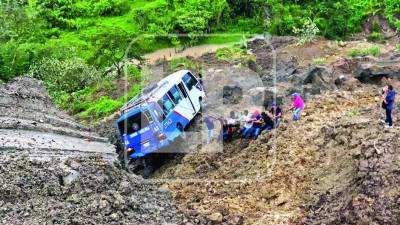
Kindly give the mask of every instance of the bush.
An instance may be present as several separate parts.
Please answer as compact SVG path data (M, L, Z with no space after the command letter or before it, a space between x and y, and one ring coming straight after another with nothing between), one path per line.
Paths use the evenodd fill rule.
M95 120L108 115L116 111L124 105L121 101L111 99L107 96L102 96L98 101L91 103L87 109L79 114L80 118L87 121L93 119Z
M315 39L317 35L319 32L319 30L315 23L310 19L306 19L304 23L302 27L303 28L299 28L293 27L293 33L299 36L299 39L298 44L301 45L308 43Z
M85 63L82 59L76 58L62 60L46 58L38 63L32 65L30 69L30 75L33 77L44 81L48 88L50 94L55 94L61 91L67 93L72 93L82 89L99 81L101 77L101 73L95 68Z
M177 71L184 69L196 69L196 65L194 62L187 58L174 58L170 61L169 65L169 69L174 72Z
M398 16L400 15L400 1L396 0L384 0L383 4L385 9L384 12L385 15L388 20L392 26L394 26L399 32L400 28L400 20Z
M217 49L216 54L216 58L219 60L224 60L228 61L237 60L255 60L255 56L251 55L245 49L235 46L231 46L233 47L228 47Z
M368 41L376 42L374 41L380 41L384 40L384 39L383 35L379 32L372 32L367 38Z
M372 47L364 49L353 49L350 53L349 55L352 57L363 56L367 56L369 55L376 56L380 54L380 48L377 46L373 47Z
M325 58L316 58L312 60L312 64L317 65L322 65L327 63L327 59Z

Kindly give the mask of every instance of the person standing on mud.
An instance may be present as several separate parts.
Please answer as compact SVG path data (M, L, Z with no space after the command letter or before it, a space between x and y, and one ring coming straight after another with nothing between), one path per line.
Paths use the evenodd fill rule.
M269 113L271 118L273 119L274 127L275 128L279 126L280 121L282 117L282 110L274 100L271 105L271 108Z
M210 115L206 114L204 116L204 121L206 125L207 131L207 144L210 144L212 140L213 132L214 128L215 128L213 119Z
M385 123L385 128L392 128L393 126L392 113L394 106L395 97L396 93L393 89L393 87L392 85L388 85L387 88L387 93L388 94L384 95L383 106L385 105L386 116Z
M304 108L304 102L299 93L293 93L292 96L292 100L291 111L293 108L293 120L295 121L299 120L299 114Z

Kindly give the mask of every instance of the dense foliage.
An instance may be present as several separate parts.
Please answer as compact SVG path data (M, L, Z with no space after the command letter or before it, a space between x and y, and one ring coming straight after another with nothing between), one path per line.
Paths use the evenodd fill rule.
M120 63L125 57L139 59L144 53L165 47L217 42L240 41L241 37L204 38L200 35L214 33L258 33L269 32L279 35L300 35L303 44L317 35L332 39L343 39L356 32L361 31L364 21L371 16L378 15L387 19L393 28L400 29L400 0L323 0L319 1L307 0L1 0L0 8L0 80L10 80L16 76L30 73L45 81L57 102L61 102L61 92L72 93L89 88L95 83L107 79L105 71L116 70L117 78L121 76L124 64ZM369 40L374 41L383 39L379 27L370 35ZM103 102L111 103L108 99L103 98ZM81 83L68 86L76 81Z

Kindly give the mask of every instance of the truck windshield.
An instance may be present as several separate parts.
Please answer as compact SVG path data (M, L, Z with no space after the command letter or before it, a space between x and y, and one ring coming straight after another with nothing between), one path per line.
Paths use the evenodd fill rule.
M121 133L125 135L129 134L128 135L138 131L144 128L149 126L149 122L147 118L143 113L140 112L136 114L131 116L125 120L119 122L118 125L119 128Z

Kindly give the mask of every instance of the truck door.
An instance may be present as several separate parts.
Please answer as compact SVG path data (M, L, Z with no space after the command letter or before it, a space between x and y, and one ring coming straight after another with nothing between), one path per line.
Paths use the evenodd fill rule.
M188 73L183 76L182 80L185 85L187 89L188 97L190 100L193 106L195 112L197 112L199 111L201 107L200 104L199 99L202 95L203 91L199 82L191 73Z
M186 116L189 121L193 118L196 113L196 108L194 104L190 98L189 99L189 95L182 81L178 84L178 88L181 93L183 98L180 105L181 105L180 110L181 108L183 113L184 111L184 116Z

